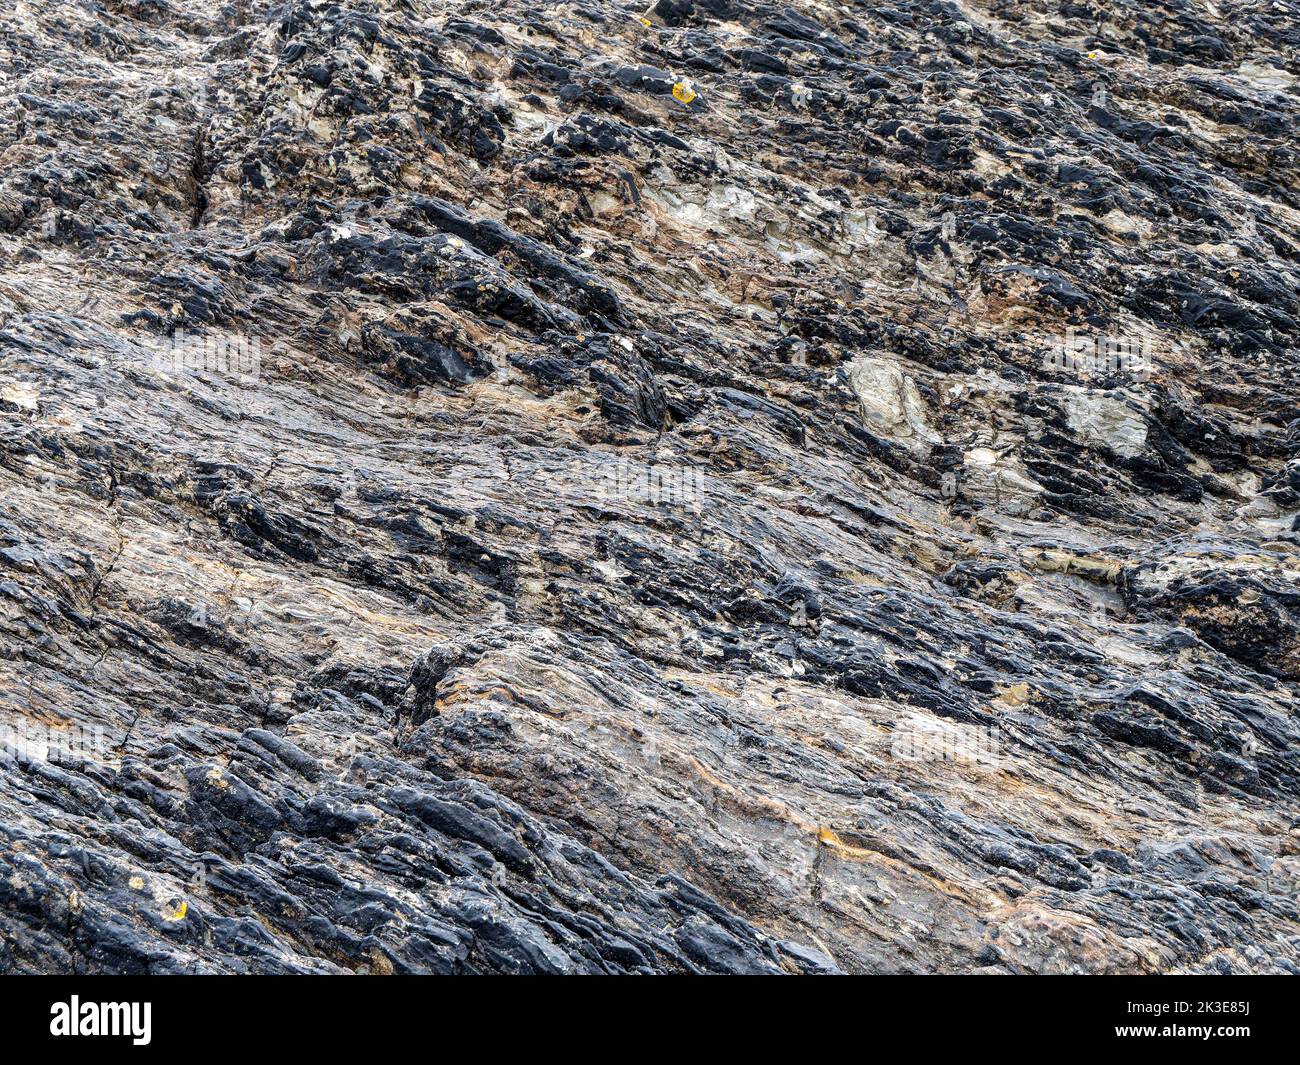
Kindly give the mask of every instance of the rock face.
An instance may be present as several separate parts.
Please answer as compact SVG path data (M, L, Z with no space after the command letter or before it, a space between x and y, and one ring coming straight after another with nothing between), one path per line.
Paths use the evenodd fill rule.
M1300 294L1300 5L1289 0L1084 4L1027 0L861 3L665 0L638 2L20 0L0 8L0 964L3 972L1300 972Z

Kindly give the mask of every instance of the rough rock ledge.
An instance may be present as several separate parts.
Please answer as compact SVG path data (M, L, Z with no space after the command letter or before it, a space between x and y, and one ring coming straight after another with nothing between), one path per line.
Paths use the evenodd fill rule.
M108 972L1300 972L1300 4L1283 0L656 1L388 0L11 0L0 5L0 972Z

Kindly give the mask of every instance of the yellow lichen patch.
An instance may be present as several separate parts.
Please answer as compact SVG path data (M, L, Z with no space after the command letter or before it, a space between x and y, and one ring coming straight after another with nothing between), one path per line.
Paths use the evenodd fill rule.
M850 844L840 838L838 834L826 827L819 827L817 837L820 843L833 849L841 856L863 860L872 857L876 852Z
M686 78L674 84L672 92L675 99L684 104L690 104L696 97L696 93L691 82Z
M1026 704L1030 698L1031 691L1027 683L1022 682L1007 686L1000 686L994 701L1005 706L1017 707Z
M738 694L736 690L719 680L710 679L704 682L704 687L715 694L721 695L727 698L736 698Z
M164 909L162 915L164 919L169 922L178 922L184 919L188 910L188 901L181 899L177 905L173 907L169 906Z
M141 876L136 875L131 877L128 882L131 889L136 890L143 890L145 882Z
M207 780L216 787L225 788L229 788L229 782L226 780L222 770L218 767L213 767L206 775Z
M438 708L445 708L453 705L469 694L474 694L475 690L463 684L454 684L444 691L440 691L435 701Z

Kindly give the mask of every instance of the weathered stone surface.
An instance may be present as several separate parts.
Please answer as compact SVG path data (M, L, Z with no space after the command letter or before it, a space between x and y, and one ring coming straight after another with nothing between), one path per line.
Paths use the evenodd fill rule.
M0 972L1297 972L1300 965L1300 326L1299 6L1292 2L1055 4L1037 0L859 3L662 0L652 6L415 0L23 3L0 10Z

